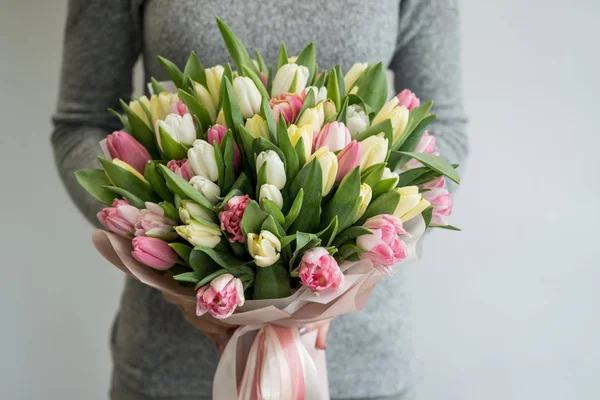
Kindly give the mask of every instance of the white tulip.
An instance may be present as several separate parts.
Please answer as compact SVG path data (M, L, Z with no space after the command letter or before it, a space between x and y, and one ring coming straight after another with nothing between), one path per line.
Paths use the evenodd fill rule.
M193 147L188 150L188 160L195 174L206 178L213 182L218 180L218 168L214 151L214 147L204 140L197 140L193 142Z
M194 187L194 189L200 193L213 205L218 203L220 199L219 198L221 193L220 188L218 185L202 176L196 176L191 179L189 183Z
M221 240L221 230L216 226L210 226L207 224L190 219L189 224L175 227L176 232L182 237L194 246L200 246L214 248Z
M367 208L371 201L372 197L372 191L371 187L367 184L360 184L360 197L362 201L357 214L354 219L353 223L355 222L363 216Z
M281 193L278 188L271 184L263 184L260 189L259 196L259 203L261 203L263 199L267 199L273 201L277 206L281 210L283 206L283 198Z
M397 173L393 172L387 167L385 167L381 179L381 181L389 179L395 179L394 187L396 186L399 180L399 176Z
M250 118L260 112L262 97L254 82L249 77L238 77L233 80L233 86L234 94L243 117L246 119Z
M337 175L338 167L338 161L336 155L329 150L328 146L323 146L313 153L307 161L307 165L311 161L316 158L320 164L322 175L322 197L326 196L332 189Z
M202 85L196 82L193 83L196 95L200 104L206 109L210 116L211 121L215 121L217 116L217 106L218 104L214 102L212 97L208 90Z
M360 159L360 170L363 171L369 167L384 162L387 155L388 145L388 140L383 138L375 135L369 137L361 142L362 146L362 151Z
M277 72L272 84L272 97L276 97L283 93L299 93L305 89L310 73L307 67L295 64L284 64ZM295 82L294 88L290 86Z
M258 235L253 233L248 234L248 250L250 254L254 259L257 266L262 267L267 267L272 265L280 259L281 243L277 237L269 231L265 230Z
M211 217L203 207L190 200L182 200L181 205L179 209L179 216L182 221L187 224L191 220L196 220L201 219L207 221L211 221Z
M347 107L347 122L346 126L350 132L352 138L355 139L357 135L365 130L369 127L369 118L362 107L358 104L354 104Z
M313 96L314 98L314 103L316 104L324 101L327 100L327 88L325 87L318 88L315 86L308 86L310 87L306 87L306 90L307 96Z
M344 85L347 92L349 92L351 87L365 70L368 66L368 63L355 63L347 73L344 78Z
M220 87L222 76L224 72L224 67L220 65L215 66L210 68L206 68L205 72L207 84L207 88L210 94L213 101L213 104L218 105Z
M257 158L256 165L256 170L258 174L262 166L265 162L267 163L266 170L266 182L273 185L280 190L285 187L286 177L285 168L283 162L277 153L271 149L260 153Z
M373 125L380 123L387 119L390 119L393 132L393 142L396 143L400 138L408 126L409 118L409 110L404 106L398 106L399 101L397 97L393 97L390 101L385 104L373 120Z
M162 144L160 138L159 127L163 129L167 133L177 142L190 147L196 139L196 130L194 126L193 120L190 114L186 113L183 117L177 114L170 114L166 116L165 120L157 120L155 127L155 131L157 139L157 142L161 150L163 150Z

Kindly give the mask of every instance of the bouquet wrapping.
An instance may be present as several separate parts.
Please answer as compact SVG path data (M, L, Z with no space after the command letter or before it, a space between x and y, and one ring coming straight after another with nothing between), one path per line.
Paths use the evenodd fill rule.
M111 110L125 126L100 143L106 156L99 158L104 169L76 171L80 184L93 196L108 205L97 216L106 229L93 232L93 244L108 261L128 275L177 299L178 304L195 311L196 318L216 318L237 328L220 359L213 386L214 399L327 399L328 395L324 353L314 349L314 337L299 335L299 327L362 309L373 288L400 263L406 263L420 254L419 242L427 228L436 227L457 230L445 221L452 208L451 196L445 187L445 178L460 182L455 168L434 152L435 138L425 130L436 116L430 113L432 102L423 103L408 89L388 100L386 75L381 65L356 64L344 75L339 64L330 70L318 70L314 45L309 45L296 57L289 57L283 43L275 68L268 66L258 50L254 61L231 29L216 19L236 69L229 65L205 68L193 52L182 71L167 59L159 58L172 80L167 84L151 79L151 96L121 103L124 114Z

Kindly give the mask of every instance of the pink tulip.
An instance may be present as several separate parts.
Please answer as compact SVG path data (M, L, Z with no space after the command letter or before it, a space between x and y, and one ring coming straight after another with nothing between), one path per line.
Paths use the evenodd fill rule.
M104 208L96 215L101 224L110 231L123 237L130 238L134 235L136 222L140 219L142 215L140 210L133 206L126 200L114 199L112 206Z
M423 189L424 188L430 188L428 189L435 188L444 188L446 183L445 178L444 176L439 176L441 177L436 178L421 185L419 185L419 188Z
M228 239L230 243L238 242L242 243L246 242L241 229L241 223L244 212L250 199L249 195L244 195L242 196L236 196L231 198L225 205L223 209L219 214L220 225L222 230L227 233Z
M260 78L262 82L265 87L266 88L268 84L268 79L267 75L263 72L260 72Z
M176 252L165 242L157 238L145 237L135 237L132 241L133 247L132 256L138 261L152 268L159 270L166 270L172 267L176 263L178 258Z
M329 150L334 152L342 149L349 144L352 139L349 131L343 122L332 122L325 125L318 134L314 137L313 144L313 151L325 146L328 146Z
M404 89L396 96L399 101L398 106L405 106L409 111L416 107L420 106L420 99L412 92L408 89Z
M149 202L146 202L146 209L141 210L141 217L135 222L135 236L138 237L143 236L154 237L166 240L173 240L178 237L177 233L172 229L178 223L164 216L164 209L157 204Z
M208 312L216 319L225 319L232 315L236 308L243 305L245 301L243 285L240 279L236 278L230 274L223 274L216 278L208 285L200 288L197 292L197 298L196 315L200 316Z
M212 145L216 141L220 145L223 139L227 132L227 128L219 124L216 124L209 128L207 132L208 138L208 143ZM237 144L234 140L234 169L239 171L241 164L241 155Z
M362 152L362 144L356 141L352 141L337 154L338 164L338 169L336 177L335 183L338 184L342 181L344 177L359 165Z
M373 233L360 236L356 239L356 245L366 251L360 254L361 258L371 260L376 268L389 275L393 274L391 267L394 263L401 261L407 257L408 249L406 244L398 236L402 234L407 234L402 225L401 220L389 214L383 214L368 219L363 226Z
M171 104L169 108L169 113L172 114L177 114L183 117L185 114L189 113L188 107L182 101L178 101L176 102Z
M184 180L189 181L195 174L191 167L191 166L187 159L180 160L172 160L167 163L167 167L177 175L184 179Z
M141 173L143 174L146 165L149 160L151 160L151 157L147 150L139 142L126 132L122 131L116 131L107 136L107 146L110 154L113 159L118 159L125 162Z
M422 136L417 146L414 151L416 153L424 153L428 154L439 155L439 153L433 151L436 143L436 138L428 133L428 131L425 131ZM422 164L418 161L414 159L409 160L402 169L412 169L422 167Z
M430 226L447 226L448 224L444 217L451 215L453 204L452 197L448 190L445 187L445 178L442 176L419 186L422 189L430 189L422 193L422 198L430 202L430 203L433 208L433 212Z
M308 251L304 254L298 267L298 273L302 283L313 291L318 292L331 288L337 291L344 283L344 276L340 269L336 260L329 253L324 247L317 247Z
M302 108L306 93L304 91L299 94L287 93L282 93L277 97L270 100L270 106L273 112L276 123L279 121L279 116L282 115L286 123L293 123L297 118Z

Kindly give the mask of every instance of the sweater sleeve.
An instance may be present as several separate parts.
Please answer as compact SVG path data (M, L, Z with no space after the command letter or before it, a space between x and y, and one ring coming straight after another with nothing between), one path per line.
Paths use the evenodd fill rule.
M395 87L398 92L406 87L411 90L423 101L434 100L432 111L438 117L429 127L430 133L436 137L436 150L450 162L464 164L468 151L466 128L466 118L463 103L460 55L459 15L456 0L402 0L400 4L399 26L396 52L389 67L395 73Z
M74 175L75 170L87 168L101 168L97 157L101 152L98 142L111 132L120 128L119 120L106 111L110 108L119 109L119 98L127 100L131 97L132 85L132 71L140 51L139 20L140 7L133 2L121 0L69 0L65 34L58 104L53 119L54 130L51 137L55 160L61 178L71 198L83 214L93 223L98 224L95 215L103 206L78 185Z

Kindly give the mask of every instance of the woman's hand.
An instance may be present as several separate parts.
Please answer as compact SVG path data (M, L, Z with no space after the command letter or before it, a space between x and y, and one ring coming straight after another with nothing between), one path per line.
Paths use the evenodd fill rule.
M302 335L315 330L318 330L315 347L320 350L325 350L327 346L326 345L326 339L328 331L330 326L331 320L322 321L307 325L299 330L301 336Z

